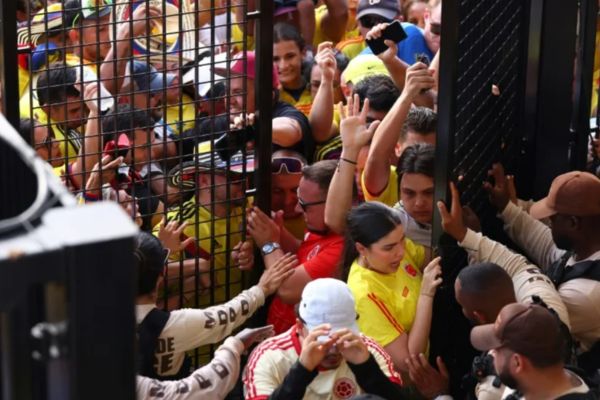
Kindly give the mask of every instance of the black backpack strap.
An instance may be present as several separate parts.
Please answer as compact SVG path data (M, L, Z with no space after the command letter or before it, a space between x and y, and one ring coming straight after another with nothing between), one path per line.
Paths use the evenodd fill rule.
M585 261L577 263L570 267L566 267L560 284L564 283L571 280L581 278L593 280L600 282L600 260L595 260L591 261Z
M568 251L559 259L550 265L550 266L546 272L546 275L551 279L554 284L556 288L563 282L566 264L573 253Z
M169 312L153 308L138 326L138 342L139 364L139 375L157 379L159 377L156 373L154 366L156 347L158 343L158 339L164 328L170 316Z

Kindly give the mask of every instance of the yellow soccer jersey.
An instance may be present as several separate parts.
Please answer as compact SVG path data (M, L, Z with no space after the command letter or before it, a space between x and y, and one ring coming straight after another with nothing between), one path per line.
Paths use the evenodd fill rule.
M196 237L197 241L184 250L186 258L198 257L209 260L214 260L214 279L212 283L215 296L215 303L220 303L237 294L241 291L241 272L238 267L234 265L230 257L231 251L242 239L244 208L233 208L228 216L222 218L216 217L213 225L209 208L197 204L193 197L179 208L169 211L167 215L167 221L186 221L188 225L184 231L182 240L189 237ZM156 224L153 230L153 235L158 236L160 224ZM171 253L171 259L179 260L179 253ZM225 295L229 289L229 296ZM203 306L205 301L201 301Z
M183 93L182 95L180 104L166 106L165 120L174 134L178 136L183 132L194 127L196 116L196 106L193 99L189 96ZM181 115L179 114L181 109Z
M323 32L322 25L322 21L328 10L326 5L321 5L315 9L315 29L313 41L313 46L316 50L319 44L326 41L333 41ZM345 32L340 42L350 39L358 37L360 35L358 27L354 27L354 28Z
M292 105L308 117L310 113L312 106L313 100L311 94L310 87L311 86L307 85L297 101L289 92L282 88L279 92L279 96L280 100L287 103Z
M366 201L378 201L392 207L399 201L398 175L395 166L390 166L390 170L389 179L388 183L386 187L381 193L377 195L373 195L368 192L365 185L364 180L364 171L361 175L361 186L363 191L364 197Z
M360 36L355 37L339 42L335 47L350 59L350 60L354 58L362 52L366 47L365 41L362 36L358 35Z
M261 343L252 353L248 361L243 376L245 400L266 400L283 381L294 363L298 360L301 350L301 346L295 325L287 331L275 337L270 338ZM331 400L348 399L363 392L359 386L355 376L345 361L342 361L341 365L335 369L320 372L307 387L303 398L313 400ZM392 382L401 384L401 377L394 369L390 356L378 345L371 338L361 335L369 350L384 373Z
M423 246L415 244L406 238L404 257L396 273L392 274L382 274L360 266L356 260L351 267L348 279L348 284L355 298L357 312L359 316L357 322L362 333L376 340L378 344L385 347L402 334L411 330L415 317L422 278L422 266L425 254Z

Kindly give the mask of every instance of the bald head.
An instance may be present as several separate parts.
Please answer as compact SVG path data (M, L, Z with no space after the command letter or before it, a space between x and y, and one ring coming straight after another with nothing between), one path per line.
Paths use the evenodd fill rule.
M513 284L511 277L499 265L492 263L475 263L473 265L463 268L457 277L455 284L455 296L457 301L461 306L464 314L468 319L477 324L491 323L494 322L499 312L505 305L516 302Z

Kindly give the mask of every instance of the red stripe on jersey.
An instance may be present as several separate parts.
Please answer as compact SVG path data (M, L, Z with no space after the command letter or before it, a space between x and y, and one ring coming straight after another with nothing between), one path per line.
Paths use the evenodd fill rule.
M248 386L251 398L255 398L256 394L256 387L253 383L254 374L254 370L261 356L269 350L287 350L294 347L294 340L295 334L292 332L286 332L278 336L264 342L255 349L252 353L246 367L248 372L243 382Z
M194 240L184 248L185 252L188 257L198 257L206 260L210 260L210 254L203 249L199 246L196 245L196 241ZM181 236L181 240L182 242L189 238L190 237L182 233Z
M392 314L387 308L385 304L380 300L377 297L374 293L369 293L367 297L377 306L392 325L401 335L405 332L395 319Z
M401 385L403 384L401 376L397 373L394 367L393 362L390 355L375 341L367 336L361 334L361 337L368 347L376 352L384 359L390 375L388 377L392 382L397 383Z

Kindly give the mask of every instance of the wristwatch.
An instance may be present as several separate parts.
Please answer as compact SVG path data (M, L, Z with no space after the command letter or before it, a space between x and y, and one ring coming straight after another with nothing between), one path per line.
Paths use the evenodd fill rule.
M263 256L265 256L272 253L273 252L277 249L279 249L282 247L276 242L268 242L261 247L261 252Z

